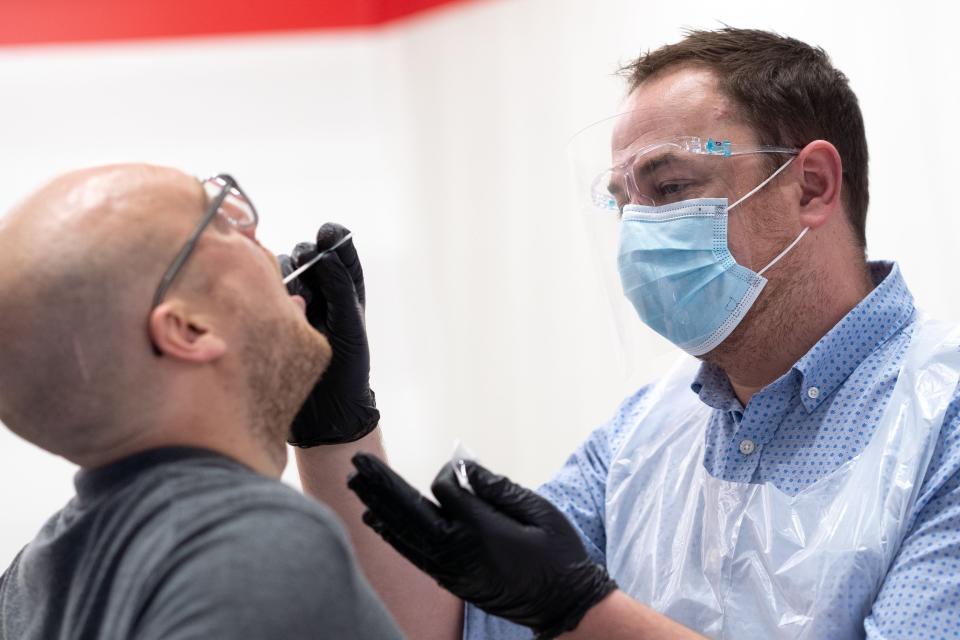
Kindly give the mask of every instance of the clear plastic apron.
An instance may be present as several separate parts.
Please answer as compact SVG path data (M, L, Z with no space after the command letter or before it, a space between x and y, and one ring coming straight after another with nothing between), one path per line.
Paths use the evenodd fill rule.
M922 319L917 323L892 395L868 445L860 454L791 498L771 484L735 483L714 478L703 468L705 429L711 412L690 389L699 362L690 358L681 362L645 396L634 428L612 460L606 491L607 568L623 590L643 603L698 632L714 638L853 638L863 636L863 622L897 551L939 435L942 419L960 378L960 333L955 326Z

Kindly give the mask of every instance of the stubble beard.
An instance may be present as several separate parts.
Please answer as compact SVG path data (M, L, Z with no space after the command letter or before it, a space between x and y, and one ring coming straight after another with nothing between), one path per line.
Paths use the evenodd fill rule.
M770 349L789 340L790 328L798 318L797 313L789 313L789 297L784 295L784 289L790 284L782 282L776 286L764 291L738 327L717 347L704 358L724 369L738 370L738 372L763 369L762 363L767 360Z
M250 426L253 436L281 469L286 463L286 443L294 417L330 362L331 348L326 338L300 318L285 318L279 321L252 323L247 333L249 339L243 350L243 357L248 369L246 382L249 405Z
M818 312L818 303L822 298L823 283L820 276L798 252L806 249L802 241L787 254L768 278L768 282L753 306L730 336L713 350L704 356L704 360L715 364L742 379L750 379L753 373L767 369L771 355L782 351L797 342L798 334L805 335L803 327L805 317ZM756 203L762 208L784 206L774 198ZM782 239L784 248L796 238L785 235Z

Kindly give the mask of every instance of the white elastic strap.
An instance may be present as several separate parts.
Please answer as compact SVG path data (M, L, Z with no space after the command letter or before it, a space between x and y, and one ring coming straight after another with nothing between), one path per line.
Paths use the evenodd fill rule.
M791 164L794 158L792 157L770 176L756 187L728 207L728 211L734 208L761 189L772 180L788 166Z
M789 251L795 247L809 230L809 227L805 227L794 241L778 255L765 267L756 274L761 275L769 269L785 256Z

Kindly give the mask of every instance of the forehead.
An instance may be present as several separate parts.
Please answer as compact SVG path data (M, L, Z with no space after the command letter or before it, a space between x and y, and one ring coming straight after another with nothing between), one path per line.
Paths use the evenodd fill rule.
M644 82L629 95L623 107L624 115L615 125L611 141L614 164L644 146L682 136L693 136L723 138L742 143L754 142L752 130L736 117L734 105L719 89L713 72L699 68L681 68L654 77Z
M158 230L163 229L179 237L189 233L201 219L208 203L207 196L200 180L192 176L182 175L171 175L148 186L141 202L143 219L148 226Z
M79 237L109 239L121 234L161 233L195 223L203 209L204 199L202 187L196 179L174 170L144 165L117 165L81 170L60 176L30 196L18 206L32 230L37 233L53 228L74 233Z

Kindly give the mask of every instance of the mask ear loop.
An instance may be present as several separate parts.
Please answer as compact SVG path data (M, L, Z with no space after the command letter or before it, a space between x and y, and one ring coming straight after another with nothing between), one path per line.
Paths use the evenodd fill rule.
M809 227L805 227L800 233L798 237L785 249L778 255L765 267L756 274L761 277L764 273L773 266L787 254L791 250L795 247L809 230Z
M756 187L728 207L728 211L732 209L760 190L791 164L794 158L792 157L780 167L770 176ZM809 227L805 227L794 241L772 260L770 263L756 274L760 276L772 267L793 249L800 241L809 230Z

